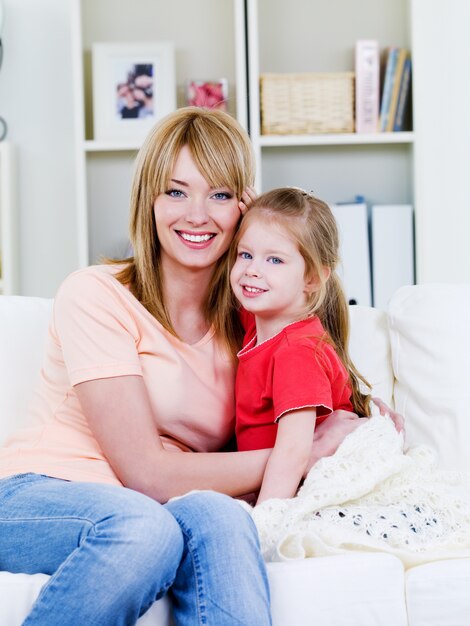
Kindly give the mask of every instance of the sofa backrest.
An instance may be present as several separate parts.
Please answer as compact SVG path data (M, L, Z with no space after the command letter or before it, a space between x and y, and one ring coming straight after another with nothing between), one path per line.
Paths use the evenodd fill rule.
M391 356L387 317L384 311L369 307L356 305L350 307L351 332L349 346L350 355L359 372L363 375L372 387L372 395L380 398L393 408L394 379L391 361ZM362 390L368 392L367 388Z
M391 299L388 312L393 366L396 381L394 393L396 409L405 416L407 445L427 444L437 451L439 468L470 471L470 285L426 284L399 289Z
M12 432L24 423L26 418L28 405L41 368L48 323L52 307L52 300L40 298L17 296L0 296L0 444Z

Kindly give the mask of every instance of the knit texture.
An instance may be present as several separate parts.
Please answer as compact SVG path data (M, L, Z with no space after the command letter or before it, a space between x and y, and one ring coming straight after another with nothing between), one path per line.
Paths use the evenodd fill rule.
M293 499L269 499L252 510L252 515L258 529L264 558L269 561L280 561L343 553L352 550L388 552L397 555L407 567L439 559L470 556L470 476L460 473L439 471L435 455L429 447L418 446L403 452L403 435L398 433L389 417L375 416L367 420L344 440L334 455L321 459L310 471L302 487Z

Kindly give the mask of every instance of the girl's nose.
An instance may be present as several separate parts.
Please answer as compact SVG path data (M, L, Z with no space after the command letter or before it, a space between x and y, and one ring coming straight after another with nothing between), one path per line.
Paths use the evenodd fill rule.
M255 277L261 277L261 271L259 267L257 262L253 259L252 260L246 268L246 273L248 276Z

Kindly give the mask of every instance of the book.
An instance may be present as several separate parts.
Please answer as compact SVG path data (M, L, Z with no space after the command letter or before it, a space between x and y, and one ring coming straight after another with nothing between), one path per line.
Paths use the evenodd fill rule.
M407 56L404 67L400 87L396 112L395 115L393 129L394 132L399 132L404 130L408 115L409 109L408 105L410 101L411 83L411 70L412 66L411 57Z
M371 287L370 254L369 237L368 211L366 202L357 202L348 204L334 204L330 205L338 226L340 241L340 263L338 269L338 274L341 278L346 295L349 304L357 304L365 306L372 306Z
M380 116L379 127L381 131L385 131L388 123L388 118L393 87L393 81L398 54L399 48L397 47L390 47L387 51L382 93L380 109Z
M414 246L413 209L411 205L403 204L396 205L372 205L371 211L372 278L373 305L377 308L386 310L391 297L399 287L414 284Z
M355 50L355 99L356 121L356 133L373 133L378 131L379 111L380 79L379 46L377 40L357 40Z
M393 74L392 89L389 108L387 118L386 128L384 130L387 132L392 132L394 124L397 107L405 62L410 53L404 48L399 48L397 53L396 62Z

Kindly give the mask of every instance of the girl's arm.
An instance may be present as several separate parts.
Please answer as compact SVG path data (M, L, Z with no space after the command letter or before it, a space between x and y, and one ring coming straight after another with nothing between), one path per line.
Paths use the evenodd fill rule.
M271 450L225 453L187 453L167 451L163 448L153 416L149 399L143 378L139 376L122 376L84 382L76 385L75 390L94 436L117 476L125 486L145 494L160 502L165 502L171 497L183 494L194 489L209 489L235 496L257 491L261 483L267 461Z
M294 410L283 415L279 422L275 445L267 463L257 504L270 498L290 498L294 496L303 477L311 455L316 416L315 408Z

